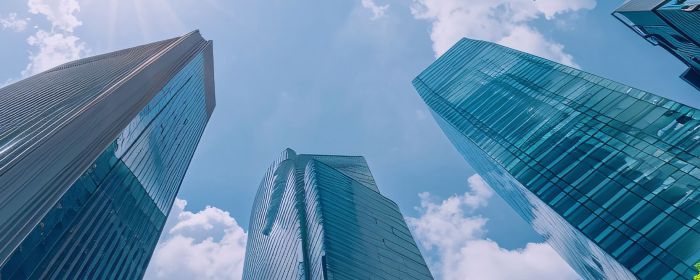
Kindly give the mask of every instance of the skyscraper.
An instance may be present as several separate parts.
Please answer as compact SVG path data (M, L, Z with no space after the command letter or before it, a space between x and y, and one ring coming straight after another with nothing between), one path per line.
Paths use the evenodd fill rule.
M488 42L462 39L413 81L415 87L448 137L473 168L526 220L541 234L584 279L691 279L695 273L693 266L700 258L700 123L700 110L554 62Z
M288 148L269 168L263 179L255 199L251 215L243 278L252 280L283 279L433 279L396 204L381 194L363 157L348 156L298 155Z
M680 77L700 91L700 23L700 0L630 0L614 12L613 15L641 36L654 45L661 46L675 56L689 67Z
M206 41L196 31L181 37L67 63L0 89L0 279L53 279L58 277L76 279L141 279L196 147L215 105L211 41Z

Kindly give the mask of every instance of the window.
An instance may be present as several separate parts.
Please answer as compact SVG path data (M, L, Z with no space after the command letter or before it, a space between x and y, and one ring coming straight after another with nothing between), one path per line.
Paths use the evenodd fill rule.
M677 41L684 44L692 44L687 38L681 35L677 34L671 34L671 38L672 37Z

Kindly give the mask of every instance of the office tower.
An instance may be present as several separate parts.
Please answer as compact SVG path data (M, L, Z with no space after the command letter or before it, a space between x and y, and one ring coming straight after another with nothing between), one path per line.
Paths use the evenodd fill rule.
M243 278L252 280L283 279L433 279L397 205L381 194L363 157L351 156L299 155L287 148L266 172L256 196L251 214Z
M412 82L447 136L473 168L527 221L548 240L557 252L585 279L687 279L696 274L692 266L700 259L700 120L700 111L677 102L541 58L488 42L462 39Z
M680 77L700 91L700 0L629 0L612 14L638 34L654 45L661 46L675 56L689 67Z
M138 279L142 277L193 154L215 105L214 94L212 43L204 40L196 31L181 37L67 63L0 89L0 279Z

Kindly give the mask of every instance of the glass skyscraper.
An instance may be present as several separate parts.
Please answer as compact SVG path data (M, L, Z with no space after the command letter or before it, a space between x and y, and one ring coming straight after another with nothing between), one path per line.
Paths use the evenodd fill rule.
M700 259L700 111L677 102L541 58L492 43L467 39L462 39L413 81L415 87L448 137L473 168L525 219L539 232L584 279L691 279L697 273L693 267Z
M349 156L299 155L288 148L269 168L263 179L255 199L251 215L243 278L251 280L280 279L433 279L429 270L396 204L381 194L363 157Z
M0 89L0 279L140 279L143 275L192 156L215 105L212 54L212 42L204 40L196 31L181 37L67 63Z
M641 36L653 44L662 47L687 65L689 69L680 77L700 91L700 0L629 0L612 14Z

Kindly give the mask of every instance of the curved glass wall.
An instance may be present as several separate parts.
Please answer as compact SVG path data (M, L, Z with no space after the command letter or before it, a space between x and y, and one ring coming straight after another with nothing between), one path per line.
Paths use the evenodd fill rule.
M0 269L0 279L54 279L58 278L81 279L141 279L160 235L168 214L211 112L207 104L207 68L211 60L211 44L200 38L199 43L194 45L187 55L181 58L179 68L140 110L75 182L60 197L50 210L11 253ZM121 52L85 59L87 63L131 52ZM164 69L178 65L161 65L167 61L155 61L157 67ZM144 91L128 93L133 96L148 96ZM85 64L73 63L65 67L78 67ZM162 48L162 42L151 46ZM152 49L147 46L140 49Z
M414 80L414 86L429 106L445 132L465 158L500 195L504 198L551 243L556 250L586 279L689 279L697 273L693 267L700 259L700 110L572 68L488 42L463 39Z
M261 184L252 209L243 279L433 279L396 204L380 194L364 158L344 156L298 155L288 148L268 170Z

